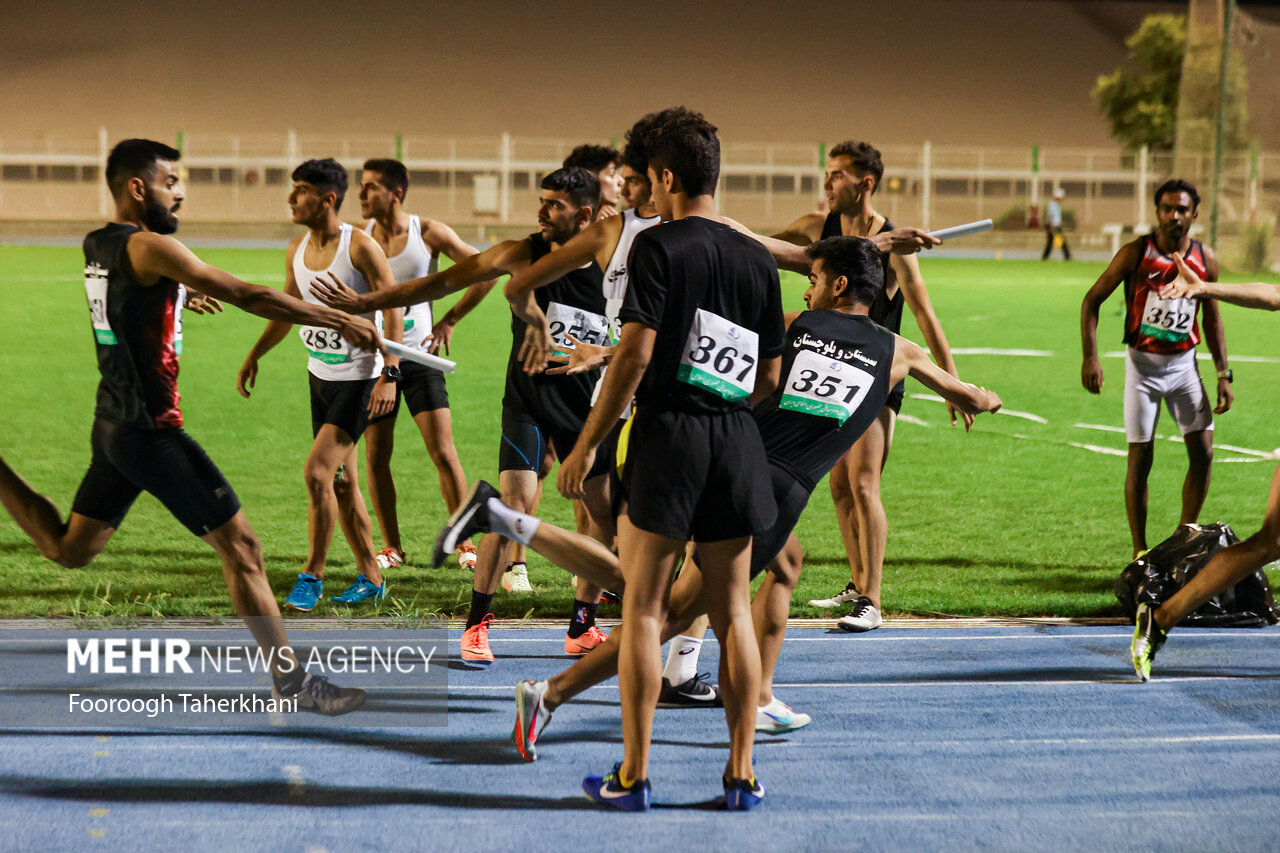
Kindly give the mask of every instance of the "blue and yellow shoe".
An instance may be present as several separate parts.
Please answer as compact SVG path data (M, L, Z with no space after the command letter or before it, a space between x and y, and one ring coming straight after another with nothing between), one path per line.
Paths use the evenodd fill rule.
M746 811L750 810L760 803L765 798L765 790L762 784L755 778L750 780L732 779L723 776L726 808L731 811Z
M634 812L648 811L650 807L651 788L648 780L638 780L628 787L623 787L620 780L621 763L617 763L609 774L603 777L589 776L583 779L582 788L588 799L598 804L609 806L621 811Z
M343 604L354 604L369 600L379 600L387 597L387 585L385 581L381 586L376 585L361 572L353 583L344 592L331 598L333 602Z
M307 573L299 573L295 584L285 602L285 606L295 610L307 612L313 609L323 594L323 581Z

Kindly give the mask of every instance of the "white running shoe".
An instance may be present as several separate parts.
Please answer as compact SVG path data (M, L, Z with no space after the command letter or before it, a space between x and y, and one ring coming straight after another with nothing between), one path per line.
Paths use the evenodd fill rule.
M880 627L883 622L880 611L875 607L869 598L862 596L856 600L850 613L837 621L837 627L844 631L856 633L869 631Z
M468 570L474 573L477 562L477 551L474 545L466 544L459 546L456 551L456 555L459 567L464 570Z
M506 591L514 593L529 593L533 591L529 583L526 564L522 563L517 563L505 570L502 580L502 586Z
M827 609L833 609L854 602L862 595L857 589L853 582L849 582L843 591L828 599L810 600L808 604L815 607Z
M524 760L531 762L537 759L536 741L551 719L552 712L547 709L543 700L548 688L547 681L534 682L529 679L517 684L515 693L516 711L516 719L513 734L514 743L518 752Z
M794 712L791 708L783 703L776 696L768 705L758 708L755 730L759 732L771 733L775 734L793 731L808 725L811 721L811 717L806 714Z
M381 570L386 570L400 566L404 563L405 555L394 548L388 547L378 552L375 559L378 566Z

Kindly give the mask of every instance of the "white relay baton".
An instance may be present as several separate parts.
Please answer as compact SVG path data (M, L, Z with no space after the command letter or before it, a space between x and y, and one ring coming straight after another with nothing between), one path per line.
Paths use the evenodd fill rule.
M988 219L973 222L941 229L930 232L932 236L944 241L950 239L968 236L993 229L993 221Z
M400 343L384 339L384 343L389 353L406 360L437 369L444 373L453 373L456 367L456 362L433 355L423 350L405 346Z

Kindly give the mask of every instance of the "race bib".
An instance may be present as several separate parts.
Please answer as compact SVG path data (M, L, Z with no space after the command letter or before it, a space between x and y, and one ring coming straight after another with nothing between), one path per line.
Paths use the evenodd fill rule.
M1190 299L1160 299L1155 291L1149 291L1145 305L1139 329L1139 333L1148 337L1171 342L1182 342L1189 338L1195 315L1195 301Z
M873 375L848 363L824 357L810 350L800 350L797 354L785 382L780 404L781 409L832 418L842 425L857 409L869 392L875 380Z
M568 338L569 334L585 343L597 345L609 345L610 324L606 316L555 302L550 302L546 311L547 320L550 333L557 348L564 351L573 349L573 345Z
M623 303L623 298L606 298L606 315L609 321L610 327L611 341L615 344L620 341L622 324L619 316Z
M187 295L187 291L184 285L179 282L174 307L174 339L173 343L175 354L181 356L183 349L183 308Z
M351 360L349 351L339 332L326 327L304 326L299 329L299 334L310 356L326 364L338 364L345 363Z
M108 270L96 263L89 263L84 270L84 281L94 335L97 343L105 345L116 345L118 340L108 321L107 301L108 283Z
M698 309L683 352L677 374L679 380L704 389L726 400L738 400L748 397L754 389L757 364L758 336L756 332L733 323L711 312Z

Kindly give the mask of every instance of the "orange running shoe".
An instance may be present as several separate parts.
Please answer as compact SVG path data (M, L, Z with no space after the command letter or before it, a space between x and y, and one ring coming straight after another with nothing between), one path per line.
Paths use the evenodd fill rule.
M474 572L477 561L477 554L476 547L471 544L463 544L458 547L456 553L457 558L460 568Z
M405 554L390 546L379 551L376 556L376 561L379 568L384 570L402 565L405 560Z
M482 622L465 630L461 639L461 656L463 660L490 662L495 660L488 641L488 625L494 618L492 614L488 614Z
M583 656L607 640L607 635L593 624L586 632L577 638L572 638L566 635L564 649L566 655L577 656Z

